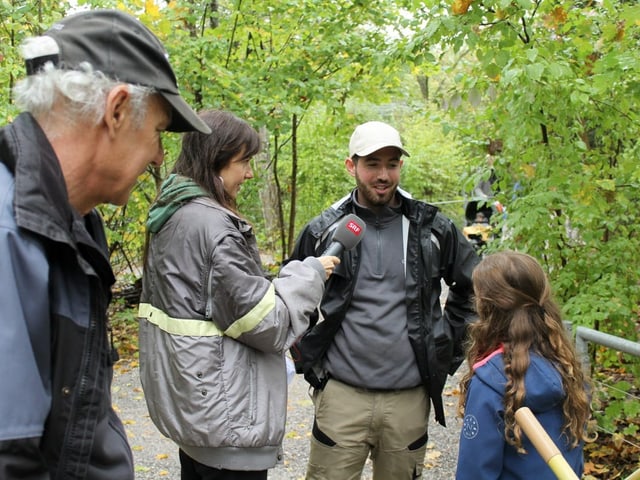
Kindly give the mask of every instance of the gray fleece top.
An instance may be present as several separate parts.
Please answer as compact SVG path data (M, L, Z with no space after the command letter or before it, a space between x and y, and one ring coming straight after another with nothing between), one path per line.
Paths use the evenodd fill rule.
M420 385L421 381L414 354L409 341L405 300L405 262L403 245L402 216L399 208L386 208L377 214L356 203L356 213L367 223L367 232L361 242L361 252L362 258L351 304L326 356L326 368L333 378L354 386L373 389L405 389Z

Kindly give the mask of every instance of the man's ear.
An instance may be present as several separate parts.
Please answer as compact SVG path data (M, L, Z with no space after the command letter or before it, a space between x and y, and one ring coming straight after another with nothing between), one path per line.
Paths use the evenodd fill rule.
M113 137L124 124L127 120L128 115L130 115L130 96L128 88L126 85L122 84L113 88L107 95L104 116L104 121L110 136Z
M345 167L348 172L351 176L355 177L355 173L356 165L352 158L351 157L347 157L345 161Z

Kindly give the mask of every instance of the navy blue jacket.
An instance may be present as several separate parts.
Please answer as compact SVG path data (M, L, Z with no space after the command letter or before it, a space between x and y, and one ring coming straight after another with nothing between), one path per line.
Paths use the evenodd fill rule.
M129 480L134 478L132 457L123 426L112 409L110 390L115 354L108 336L107 307L114 278L109 262L102 220L95 211L81 218L69 204L65 182L56 156L48 140L31 115L23 113L10 125L0 130L0 392L0 478L28 480L54 479Z
M528 453L521 454L505 441L503 417L504 413L503 400L507 379L504 373L503 353L498 351L474 366L475 372L468 389L463 426L460 437L460 441L456 480L555 480L556 476L523 432L523 446ZM525 375L525 383L526 393L524 406L529 407L579 478L583 470L583 451L582 444L573 449L569 447L566 436L562 435L563 416L562 403L565 395L560 374L551 362L531 352L531 363Z

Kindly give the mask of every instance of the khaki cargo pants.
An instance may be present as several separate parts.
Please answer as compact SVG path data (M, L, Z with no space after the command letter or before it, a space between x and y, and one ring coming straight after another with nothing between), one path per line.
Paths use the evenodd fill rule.
M331 378L322 390L315 390L313 394L315 415L306 480L360 480L367 457L371 454L374 480L409 480L421 478L428 437L429 400L425 386L404 390L370 390L353 387Z

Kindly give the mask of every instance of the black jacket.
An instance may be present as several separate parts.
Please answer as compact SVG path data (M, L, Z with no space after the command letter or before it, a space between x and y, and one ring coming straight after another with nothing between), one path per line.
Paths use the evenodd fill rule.
M427 386L434 408L436 420L445 426L445 419L441 395L448 374L453 374L464 359L463 342L467 324L475 320L472 298L471 274L479 259L472 247L455 225L432 205L412 199L401 192L401 211L410 223L406 253L406 296L408 332L423 382ZM323 320L317 323L318 311L309 330L299 338L291 351L298 373L304 373L305 379L315 388L322 388L327 379L322 367L322 360L348 309L358 273L360 248L356 247L342 255L342 260L328 281L320 308ZM345 200L326 210L309 222L298 237L291 259L301 259L311 255L320 255L332 239L326 230L343 216L355 212L351 194ZM440 307L441 279L450 287L444 311Z
M0 479L57 479L128 480L134 478L132 456L122 424L112 409L110 392L115 351L109 339L107 312L114 276L109 263L103 224L96 211L81 218L69 204L65 182L56 156L48 140L31 115L23 113L10 125L0 130L0 302L0 365L13 367L0 369L0 419Z

